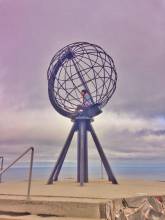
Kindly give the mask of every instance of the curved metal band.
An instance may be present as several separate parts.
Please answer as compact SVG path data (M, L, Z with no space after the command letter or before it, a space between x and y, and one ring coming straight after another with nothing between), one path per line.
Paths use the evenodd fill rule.
M48 90L49 98L51 103L55 109L55 110L61 114L66 117L70 117L69 118L71 117L71 113L66 111L67 110L63 110L62 107L61 109L55 95L54 94L54 84L55 78L57 74L59 69L62 65L62 64L61 60L57 60L59 61L54 65L53 70L53 74L51 74L49 79L48 80Z

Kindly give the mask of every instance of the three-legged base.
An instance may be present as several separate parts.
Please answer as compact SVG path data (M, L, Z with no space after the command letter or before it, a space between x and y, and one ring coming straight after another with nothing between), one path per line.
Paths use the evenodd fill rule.
M88 149L87 132L90 132L91 134L99 154L107 174L108 178L108 180L112 182L113 184L117 184L117 181L112 171L108 161L105 155L100 143L94 130L91 124L91 118L82 116L81 117L77 117L74 121L74 123L71 129L67 139L61 152L53 170L51 174L47 183L52 185L53 181L58 181L58 177L63 164L65 158L72 140L73 136L76 131L78 132L77 157L77 182L80 182L81 187L82 186L84 182L88 182Z

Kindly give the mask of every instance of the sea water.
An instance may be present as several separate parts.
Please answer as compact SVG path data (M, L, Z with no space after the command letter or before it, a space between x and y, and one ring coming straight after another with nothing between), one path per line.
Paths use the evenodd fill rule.
M158 163L154 163L150 161L151 162L140 163L118 162L112 163L111 167L117 179L119 178L130 179L137 179L152 180L165 181L165 162ZM28 165L24 166L20 165L21 166L16 166L11 168L3 174L2 179L4 181L27 180L28 178L29 173L29 169ZM33 171L32 175L33 179L38 180L47 180L53 168L52 164L48 164L44 165L41 163L42 164L34 165L33 167ZM76 164L74 163L65 163L61 170L59 177L59 179L75 179L76 181L77 171ZM101 163L97 164L93 163L94 164L89 164L89 179L96 179L107 178L107 176L102 164Z

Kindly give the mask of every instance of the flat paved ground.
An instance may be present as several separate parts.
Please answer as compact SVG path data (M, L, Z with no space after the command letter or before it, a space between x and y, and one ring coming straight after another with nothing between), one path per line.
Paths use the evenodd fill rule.
M62 217L51 217L45 218L47 217L42 218L44 217L40 217L33 215L30 216L18 217L2 216L0 216L0 220L41 220L45 219L50 220L98 220L100 219L86 218L79 218L75 217L77 218ZM101 219L104 220L106 219Z
M72 180L66 180L64 181L55 182L53 185L46 185L46 181L33 181L31 189L31 199L42 200L46 200L53 201L51 200L70 201L86 201L90 202L91 199L92 202L105 201L114 198L123 198L147 195L165 195L165 182L155 181L133 180L119 180L119 184L115 185L105 180L96 181L92 181L86 184L81 188L79 184ZM0 199L8 198L12 197L13 198L21 199L26 196L27 190L27 181L23 181L21 182L2 182L0 185Z

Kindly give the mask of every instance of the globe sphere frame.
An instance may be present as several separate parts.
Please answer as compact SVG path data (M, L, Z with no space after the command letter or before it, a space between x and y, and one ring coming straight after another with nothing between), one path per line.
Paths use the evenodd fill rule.
M81 90L86 90L90 96L93 105L98 105L100 110L105 106L112 96L115 91L116 87L117 79L117 75L113 59L99 46L97 45L85 42L78 42L67 45L63 48L57 52L51 61L47 72L48 84L48 88L49 98L51 103L55 109L57 111L64 116L71 118L75 118L78 114L77 108L82 105L81 94ZM102 112L93 111L92 116L94 116Z

